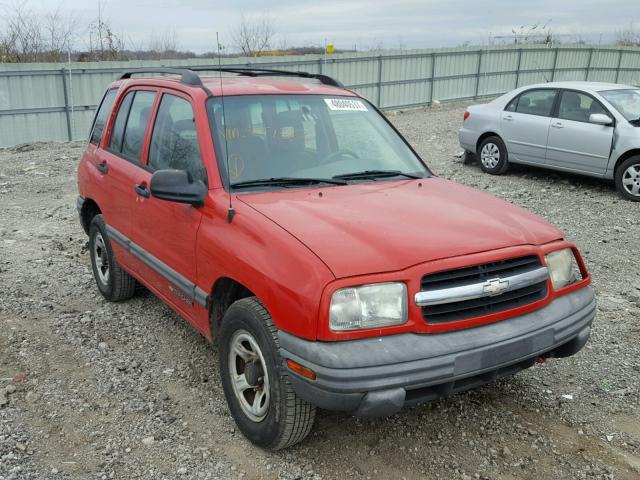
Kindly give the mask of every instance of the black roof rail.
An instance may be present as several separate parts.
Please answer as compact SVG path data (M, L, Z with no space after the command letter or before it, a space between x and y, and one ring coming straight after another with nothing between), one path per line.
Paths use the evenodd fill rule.
M121 75L120 79L129 79L132 75L139 74L154 73L179 75L181 83L194 86L202 86L202 82L199 76L195 72L188 68L155 67L150 67L148 68L140 68L131 70L126 72Z
M262 68L242 67L195 66L195 67L174 68L170 67L154 67L133 69L122 74L120 79L129 79L132 75L150 73L179 75L181 83L194 86L203 86L200 76L195 72L204 71L234 73L239 75L255 77L260 76L293 76L297 77L315 79L326 85L344 88L343 84L329 76L321 74L317 74L301 71L292 71Z
M254 77L261 76L291 76L315 79L319 81L323 84L337 87L344 88L343 84L329 76L321 74L317 74L301 71L293 71L253 67L233 67L217 67L198 66L190 68L194 71L216 71Z

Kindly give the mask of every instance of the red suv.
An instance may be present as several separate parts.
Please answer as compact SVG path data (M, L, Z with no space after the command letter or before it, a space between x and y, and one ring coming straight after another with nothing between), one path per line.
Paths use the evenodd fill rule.
M551 224L507 202L435 176L393 126L372 104L329 77L301 72L222 68L213 76L201 77L194 70L156 69L128 72L108 88L96 115L87 149L78 168L78 208L82 225L89 236L91 262L99 290L108 301L130 299L138 282L151 290L206 337L219 342L219 365L227 402L240 429L252 442L269 449L282 448L303 440L312 427L316 407L362 415L390 415L409 405L466 390L532 366L538 358L572 356L587 343L596 305L588 271L577 249ZM161 73L174 75L131 78L133 74Z

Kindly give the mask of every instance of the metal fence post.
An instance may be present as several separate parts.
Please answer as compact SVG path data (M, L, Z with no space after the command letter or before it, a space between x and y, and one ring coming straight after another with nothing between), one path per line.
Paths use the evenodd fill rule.
M431 53L430 57L431 59L430 85L429 92L428 104L431 105L433 102L434 89L435 73L435 61L436 57L435 53Z
M624 51L621 48L619 51L619 55L617 65L615 77L615 83L618 83L619 75L622 62L623 54Z
M322 74L323 72L323 63L322 58L319 58L318 61L319 74Z
M589 80L589 76L593 54L594 49L590 47L589 52L588 60L587 64L585 80L587 81Z
M64 108L66 119L68 139L70 142L73 138L72 132L70 110L69 103L69 99L65 69L60 69L60 74L62 79L64 98L65 103Z
M513 88L518 88L520 72L521 64L522 52L522 48L519 48L518 51L517 63L516 70L516 74L515 87Z
M479 87L481 70L482 54L482 50L478 50L478 64L477 68L476 77L475 90L474 99L477 99L479 92Z
M552 70L551 81L554 81L555 77L557 61L558 53L558 47L556 47L554 52L553 65Z
M382 89L382 75L383 63L383 59L382 55L378 55L378 71L377 94L377 107L381 109Z

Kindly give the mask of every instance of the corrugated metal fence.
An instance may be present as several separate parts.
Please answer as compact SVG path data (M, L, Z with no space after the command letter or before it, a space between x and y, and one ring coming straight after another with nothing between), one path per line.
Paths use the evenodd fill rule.
M498 95L522 85L555 80L587 80L640 85L640 49L587 46L562 46L551 48L539 46L505 46L476 49L465 48L390 52L370 52L329 55L327 59L320 55L224 59L224 66L257 65L261 67L324 73L336 78L365 96L384 110L393 110L430 105L433 100L445 101L471 99ZM66 141L86 138L96 106L107 85L123 71L143 66L177 66L218 65L214 58L178 61L112 62L60 64L0 64L0 147L35 141Z

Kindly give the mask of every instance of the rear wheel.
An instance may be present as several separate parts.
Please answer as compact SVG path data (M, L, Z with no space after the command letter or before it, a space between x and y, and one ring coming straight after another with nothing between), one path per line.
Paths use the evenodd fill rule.
M276 330L266 309L254 296L237 301L229 307L222 321L220 336L219 361L224 392L233 417L242 433L252 442L258 446L272 450L278 450L300 442L310 433L315 417L315 407L297 396L288 379L288 373L284 368L279 352L279 345Z
M480 144L478 150L478 157L480 162L480 166L483 171L487 173L497 175L504 174L508 168L508 154L505 146L502 140L496 136L491 136L484 139Z
M640 154L629 158L620 164L616 170L615 179L616 188L622 197L628 200L635 201L640 201Z
M94 216L90 224L89 231L89 242L91 262L95 280L101 294L109 301L120 301L128 299L134 295L136 284L136 280L132 277L120 267L115 258L110 241L106 233L106 229L102 215L100 214Z

